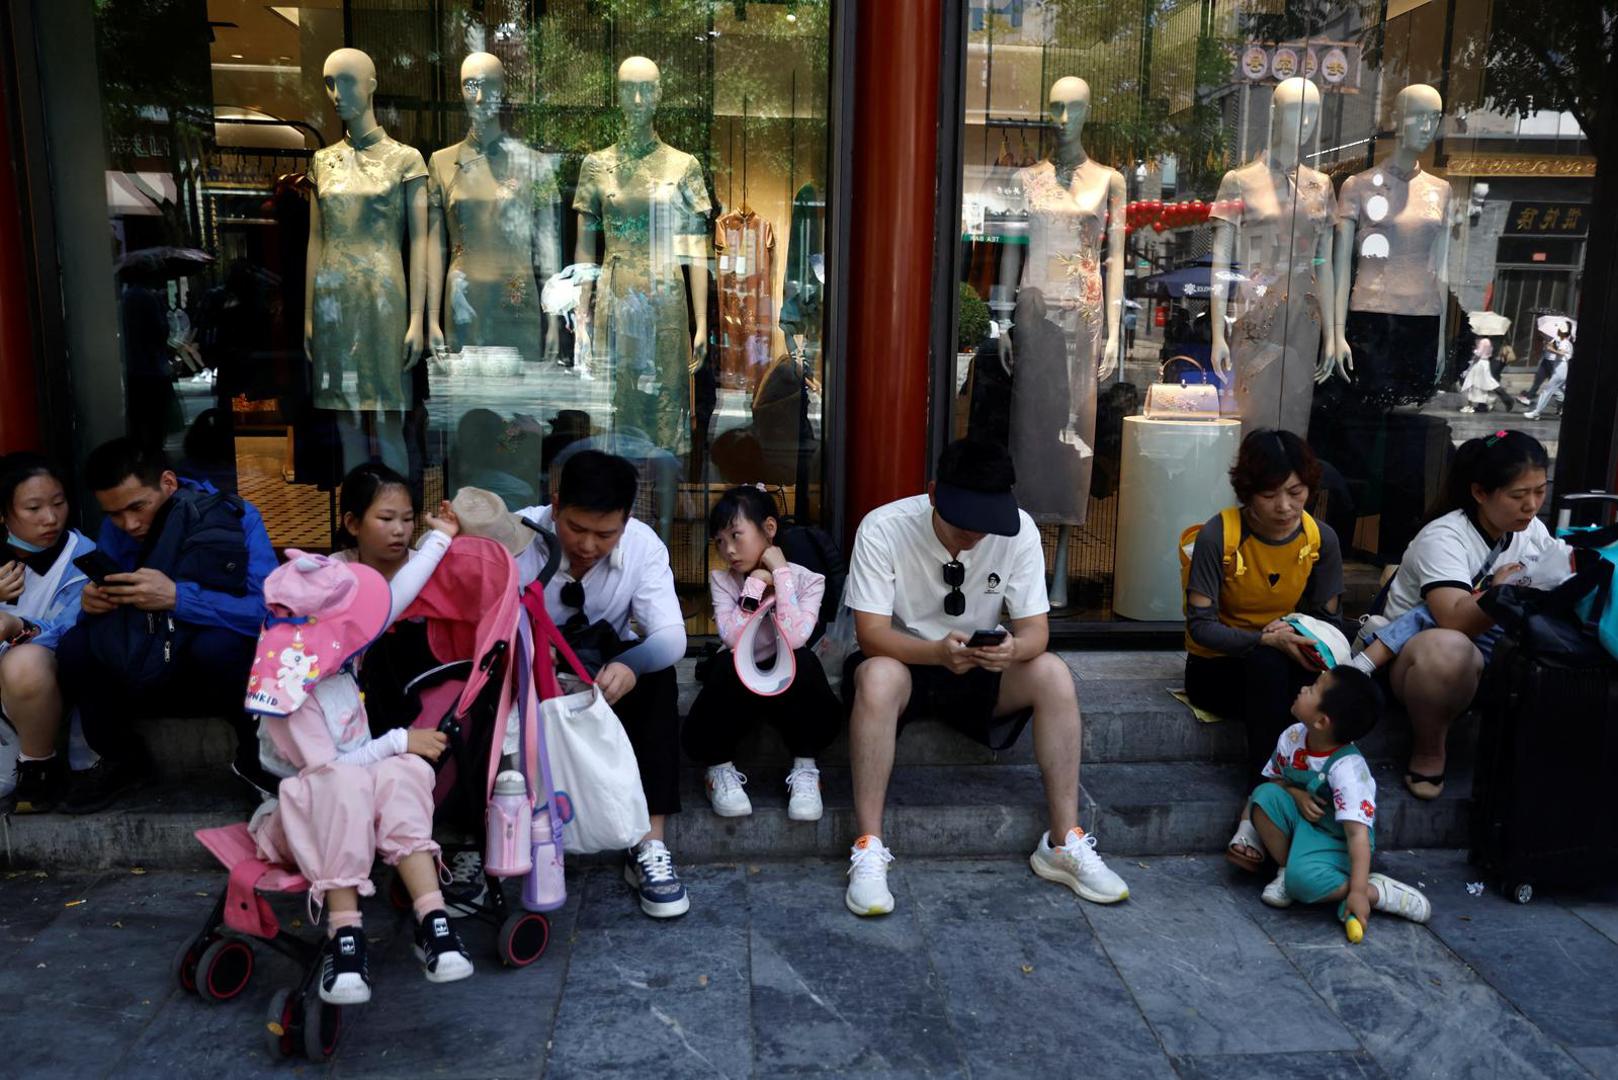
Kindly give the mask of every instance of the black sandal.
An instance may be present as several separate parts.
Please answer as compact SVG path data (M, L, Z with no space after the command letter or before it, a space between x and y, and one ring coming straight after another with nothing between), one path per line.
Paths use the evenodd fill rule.
M1408 769L1404 773L1404 783L1408 791L1415 797L1424 801L1431 801L1441 796L1445 782L1445 773L1440 773L1435 775L1421 774ZM1418 790L1416 785L1425 785L1431 792Z

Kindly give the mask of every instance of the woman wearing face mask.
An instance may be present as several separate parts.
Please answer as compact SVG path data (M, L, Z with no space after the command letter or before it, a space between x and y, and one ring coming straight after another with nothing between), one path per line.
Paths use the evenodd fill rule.
M1194 705L1246 725L1249 764L1256 778L1281 732L1292 723L1290 709L1300 687L1312 683L1325 664L1310 640L1280 620L1294 611L1335 621L1343 590L1342 558L1337 536L1303 509L1320 482L1321 468L1308 444L1290 431L1258 430L1245 437L1229 477L1239 504L1207 521L1194 542L1186 595L1186 690ZM1255 871L1265 858L1262 845L1245 816L1227 851L1232 862Z
M1499 630L1477 604L1476 594L1495 580L1502 580L1553 543L1550 531L1536 518L1545 501L1548 482L1548 453L1536 439L1519 431L1503 431L1464 443L1455 453L1435 515L1411 541L1390 584L1383 615L1394 620L1425 603L1436 626L1414 635L1378 676L1410 715L1415 736L1404 784L1417 798L1436 799L1445 782L1445 741L1450 724L1470 706Z
M63 710L54 650L60 635L75 623L80 612L79 598L88 578L72 561L96 549L93 541L68 526L69 511L62 478L48 461L33 453L18 453L0 460L0 521L6 536L0 555L0 710L17 732L19 752L14 773L0 778L0 813L45 811L61 798L67 775L66 758L56 752Z

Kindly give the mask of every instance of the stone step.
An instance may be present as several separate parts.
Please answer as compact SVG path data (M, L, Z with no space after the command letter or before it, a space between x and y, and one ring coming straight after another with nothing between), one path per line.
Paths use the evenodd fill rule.
M1084 728L1083 761L1098 764L1162 762L1238 762L1245 757L1245 731L1237 722L1202 724L1166 691L1176 683L1158 678L1088 678L1078 677ZM136 726L148 745L161 776L167 780L223 774L233 758L236 739L223 720L201 718L137 720ZM907 725L896 749L896 763L907 765L957 765L1032 764L1032 739L1026 736L1011 748L996 753L936 720L920 720ZM1407 718L1395 713L1360 743L1362 751L1373 760L1402 760L1409 754L1410 730ZM736 759L745 767L790 765L791 756L779 732L764 724L738 748ZM1468 718L1457 724L1451 734L1450 749L1457 761L1471 761L1476 726ZM820 757L822 765L846 765L849 760L847 727Z
M193 830L244 821L251 809L241 790L217 778L155 785L105 813L76 818L58 814L16 816L0 822L10 866L67 870L132 866L207 869L212 861L192 836ZM1240 766L1183 762L1088 764L1083 769L1082 822L1110 858L1220 852L1249 786ZM886 841L898 854L915 856L990 855L1030 850L1046 827L1044 797L1036 766L1002 765L895 766L884 827ZM698 768L683 775L684 812L671 819L667 838L683 862L844 855L856 834L849 773L845 767L827 767L822 774L826 815L817 823L798 823L786 819L783 768L767 767L748 770L755 813L746 818L720 819L708 808ZM1407 795L1392 765L1375 768L1379 794L1378 844L1381 849L1466 846L1470 771L1457 766L1444 797L1425 804Z

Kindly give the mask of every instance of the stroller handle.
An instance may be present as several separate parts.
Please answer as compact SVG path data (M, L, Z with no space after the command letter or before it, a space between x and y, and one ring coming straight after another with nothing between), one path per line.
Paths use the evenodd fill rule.
M518 516L518 520L524 525L537 534L544 543L547 550L547 560L540 572L537 579L542 589L548 586L559 566L562 550L558 539L554 533L525 517Z

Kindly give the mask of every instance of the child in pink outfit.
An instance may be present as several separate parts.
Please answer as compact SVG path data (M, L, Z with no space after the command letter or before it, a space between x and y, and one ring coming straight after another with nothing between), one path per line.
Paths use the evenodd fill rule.
M709 517L710 535L728 568L710 573L710 589L718 631L726 649L715 658L685 724L682 739L686 753L706 767L706 789L713 808L721 816L744 816L753 810L744 788L746 781L732 761L738 743L763 720L779 728L795 760L787 779L789 819L815 821L824 813L815 756L835 739L844 715L816 655L806 646L818 623L825 582L821 575L787 560L775 541L780 524L773 499L759 487L741 486L725 491ZM743 681L737 670L737 648L751 647L753 664L742 664L755 673L773 661L776 671L788 658L778 656L778 637L783 639L796 671L789 684L780 689L778 678L763 692ZM750 641L744 640L749 622L761 619ZM771 603L770 612L759 613L765 603Z
M263 587L268 611L249 681L246 708L260 716L260 760L266 769L281 778L278 798L262 805L249 825L263 859L296 867L311 882L311 902L326 905L329 933L319 986L320 998L336 1005L368 1002L371 992L358 897L375 893L369 876L376 855L395 868L412 898L417 921L416 952L429 982L450 982L472 975L472 963L447 917L439 882L439 848L432 838L434 772L432 766L447 746L443 733L399 727L373 739L353 669L355 659L401 610L383 577L369 567L291 550L287 562L272 572Z

